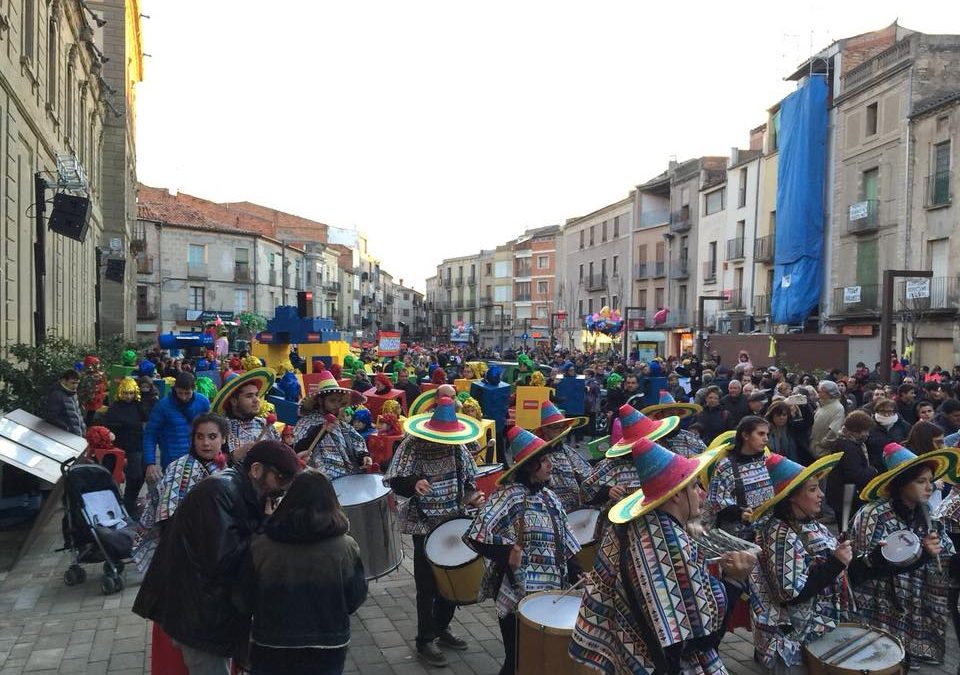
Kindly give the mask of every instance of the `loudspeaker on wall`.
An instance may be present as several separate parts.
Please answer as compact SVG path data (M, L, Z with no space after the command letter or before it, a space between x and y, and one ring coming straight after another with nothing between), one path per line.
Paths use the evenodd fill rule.
M88 224L91 206L88 197L76 196L63 193L59 193L54 195L53 208L49 222L49 228L62 235L80 242L84 241L88 228Z

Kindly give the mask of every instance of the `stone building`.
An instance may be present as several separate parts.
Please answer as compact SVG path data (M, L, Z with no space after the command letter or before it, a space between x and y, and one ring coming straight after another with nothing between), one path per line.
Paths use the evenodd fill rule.
M560 237L560 226L553 225L528 230L512 244L514 260L513 295L514 320L513 329L514 339L519 343L524 342L522 336L527 335L527 345L550 346L551 315L555 312L556 295L557 241Z

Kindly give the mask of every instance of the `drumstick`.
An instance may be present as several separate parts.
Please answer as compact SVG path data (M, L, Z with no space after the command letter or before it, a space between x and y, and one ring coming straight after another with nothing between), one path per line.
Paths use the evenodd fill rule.
M858 640L853 643L848 643L849 649L843 651L835 657L829 665L839 665L848 659L852 657L885 636L881 633L874 633L867 641L857 645Z
M921 513L925 522L928 534L934 532L930 516L929 510L926 504L920 504ZM943 573L942 564L940 555L938 554L935 558L938 573Z
M864 627L864 631L855 638L848 642L839 644L819 656L819 657L824 663L828 663L833 657L835 655L843 651L848 647L858 642L871 632L868 628Z
M848 529L850 514L854 497L855 489L855 485L847 482L844 486L840 535L841 542L847 538Z
M584 572L578 581L572 585L561 594L554 598L552 602L555 604L561 599L569 594L584 582L591 573L592 572Z

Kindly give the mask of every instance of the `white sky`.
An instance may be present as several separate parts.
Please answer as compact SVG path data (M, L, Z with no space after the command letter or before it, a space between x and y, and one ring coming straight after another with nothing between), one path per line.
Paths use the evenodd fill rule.
M146 80L138 88L138 175L145 184L178 190L216 201L250 201L367 234L386 271L420 289L442 258L467 254L508 241L526 228L563 222L625 197L631 187L663 171L671 156L727 155L732 146L746 147L749 129L765 122L765 110L793 89L781 80L811 53L842 37L881 28L898 18L902 26L930 33L960 33L960 5L951 0L758 2L536 1L462 1L143 0Z

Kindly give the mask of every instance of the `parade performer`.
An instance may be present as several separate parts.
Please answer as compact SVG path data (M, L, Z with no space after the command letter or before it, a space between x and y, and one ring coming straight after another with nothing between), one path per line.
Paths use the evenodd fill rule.
M103 406L107 396L107 381L101 367L99 357L89 355L84 358L83 366L77 391L78 400L84 411L86 424L91 425L97 411Z
M303 399L301 403L301 415L294 430L294 448L302 460L312 467L320 469L332 480L347 475L359 473L367 466L372 465L364 440L348 422L339 418L343 409L352 403L357 406L366 400L361 393L340 386L329 371L322 371L314 394Z
M661 390L659 394L659 402L641 409L641 413L656 421L665 417L676 416L682 421L700 412L703 408L699 404L682 402L677 402L669 391ZM688 457L693 457L705 451L707 447L698 434L683 428L679 428L663 439L663 445L675 453Z
M362 406L358 406L354 411L351 421L351 425L356 432L365 440L375 432L372 415L368 409Z
M463 514L466 506L481 506L485 496L476 489L477 467L465 445L478 439L483 431L475 419L456 414L453 400L442 396L432 412L404 419L403 426L406 436L397 449L383 481L396 493L409 499L400 509L401 533L412 535L414 546L414 577L416 589L417 623L416 648L418 657L431 666L442 667L448 663L438 646L461 650L468 648L466 642L448 630L457 605L438 594L435 579L425 552L426 535L441 521Z
M491 561L486 568L479 599L495 598L505 653L505 660L499 675L514 675L517 656L517 606L522 598L534 592L561 589L575 582L582 572L574 557L581 547L568 524L564 507L557 495L548 487L553 473L552 458L558 454L559 434L548 442L515 425L507 433L515 463L498 479L498 487L480 510L464 537L466 544Z
M239 464L251 446L261 440L279 440L279 435L266 415L261 414L261 402L274 382L274 373L270 369L261 367L250 370L227 381L216 394L211 404L211 412L226 417L230 426L229 442L230 454L235 464Z
M644 437L631 443L631 454L641 488L612 507L609 517L614 526L605 528L592 574L585 584L585 592L569 649L572 659L609 675L625 673L663 673L690 675L714 675L727 673L716 650L725 632L724 620L726 601L723 584L708 573L704 552L685 530L686 524L699 515L701 492L696 477L718 459L717 451L709 451L695 458L685 458ZM723 575L746 580L756 558L746 551L724 553L720 564Z
M104 423L116 437L117 446L123 450L126 458L123 503L129 515L135 520L139 519L138 497L145 481L145 469L143 459L143 430L147 415L140 401L141 397L140 389L136 381L131 377L124 377L117 386L117 399L111 403L104 418Z
M212 402L217 394L217 387L211 378L207 376L201 376L196 378L195 386L196 392L201 394L208 398Z
M960 485L954 485L947 498L943 500L936 510L935 516L942 524L945 532L952 542L955 551L960 552ZM960 641L960 555L953 555L950 571L951 582L948 594L948 604L957 637Z
M567 513L581 507L581 485L587 476L592 472L592 468L576 449L572 448L564 442L572 430L583 426L588 422L586 417L567 418L551 401L543 401L541 405L540 427L533 432L547 442L555 442L555 448L550 457L552 468L550 487L559 499Z
M290 360L285 360L278 364L275 370L278 378L275 384L283 399L295 403L301 400L303 392L294 367Z
M945 626L947 618L948 571L952 556L956 553L951 539L946 536L941 522L932 518L928 503L933 491L933 482L945 476L955 482L960 453L956 448L935 449L918 457L898 444L891 443L884 447L883 460L887 470L870 480L859 496L866 503L854 517L851 528L854 551L867 552L898 531L911 531L922 541L921 566L893 577L870 581L856 590L855 596L860 617L870 625L891 632L903 641L912 666L942 663L945 649Z

